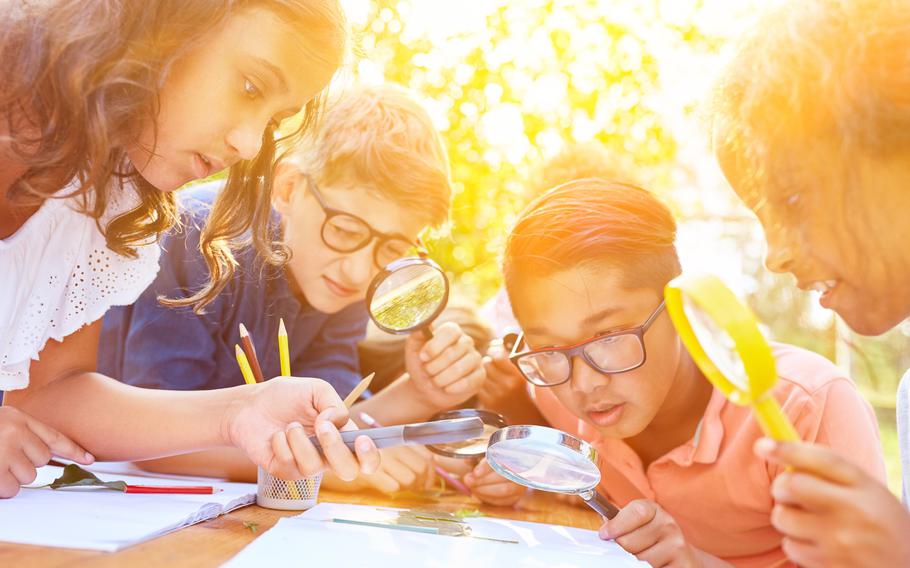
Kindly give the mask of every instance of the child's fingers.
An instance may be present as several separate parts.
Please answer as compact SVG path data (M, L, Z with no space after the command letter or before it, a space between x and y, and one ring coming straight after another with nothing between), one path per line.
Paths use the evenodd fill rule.
M23 452L28 459L34 466L39 467L47 464L50 460L52 456L51 450L43 440L29 430L25 430L21 432L20 446Z
M824 557L818 547L814 543L802 541L794 538L786 537L781 541L781 547L787 558L797 566L825 566L826 564Z
M291 452L294 466L300 473L302 477L315 475L325 469L325 464L317 449L309 439L300 423L292 423L286 431L286 439Z
M456 344L463 333L458 325L452 322L446 322L433 329L433 337L422 346L419 353L419 357L422 362L426 363L436 358L446 349L450 346Z
M417 479L416 473L405 463L393 456L385 455L382 464L382 471L391 476L403 486L408 487L414 484Z
M27 426L48 448L52 454L62 458L68 459L84 465L90 464L94 462L94 457L83 448L55 429L26 415L25 417ZM40 465L46 464L48 460L44 460Z
M502 482L491 485L476 486L467 484L473 494L483 502L499 506L511 506L518 502L526 492L526 489L508 481L502 480Z
M629 543L630 548L623 548L637 557L641 561L646 563L651 566L674 566L673 560L678 556L678 544L668 539L655 539L651 545L643 549L638 549L638 543ZM631 548L637 549L634 552Z
M854 486L844 486L809 474L796 471L788 471L780 474L772 484L771 493L775 500L780 503L795 505L812 510L827 510L833 507L840 508L844 506L850 507L852 503L858 496ZM852 494L855 499L850 499Z
M321 411L314 422L327 421L333 424L337 430L357 429L357 427L350 418L349 410L343 404L339 407L332 406Z
M803 540L816 540L818 536L817 531L818 521L818 517L816 513L803 510L785 505L778 504L772 509L771 520L772 525L779 531L788 536Z
M21 485L13 474L9 469L0 470L0 498L11 498L18 494Z
M381 456L374 442L366 436L360 435L355 440L355 452L361 473L368 475L372 474L379 470L381 463Z
M501 480L500 482L492 484L480 485L473 485L470 487L475 493L493 497L499 497L514 496L524 492L525 488L505 480Z
M433 358L423 361L423 366L426 373L434 377L444 371L470 351L474 350L473 342L468 335L461 335L454 343L448 346Z
M506 375L517 372L517 370L512 362L507 357L488 357L486 363L490 367L494 370Z
M268 466L268 473L281 479L298 479L302 476L296 465L293 454L288 443L287 436L284 431L277 431L272 436L270 441L273 457Z
M617 515L605 523L605 527L610 537L616 539L622 536L633 532L653 520L657 513L657 507L653 502L645 500L637 500L631 502L621 509Z
M756 454L767 460L794 468L840 484L849 485L857 483L865 475L860 469L829 449L820 446L801 443L780 442L766 438L761 438L755 443L754 450Z
M484 458L468 475L478 484L486 484L504 481L504 478L493 470Z
M454 385L474 372L483 370L481 362L481 356L475 351L466 352L456 360L451 362L446 369L433 377L433 383L439 388L443 388Z
M379 471L366 477L367 482L375 489L381 493L390 494L397 492L401 490L401 486L396 479L383 471Z
M20 485L28 484L34 481L37 476L37 471L33 463L28 459L24 453L20 452L10 460L8 466L9 470L16 479Z
M326 419L318 418L315 425L316 435L322 449L322 453L328 465L342 481L351 481L356 478L359 470L359 464L344 442L335 424Z
M470 362L464 365L469 368L474 367L468 373L443 388L443 392L453 395L474 394L482 388L486 379L486 374L481 366L473 366Z
M419 477L424 477L428 475L433 476L432 460L432 456L427 448L416 446L401 446L401 451L396 454L397 458Z

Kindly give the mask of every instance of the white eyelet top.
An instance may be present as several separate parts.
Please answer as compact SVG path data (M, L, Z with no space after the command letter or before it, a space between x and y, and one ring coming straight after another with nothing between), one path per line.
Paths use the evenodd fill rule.
M137 247L138 258L128 258L109 250L94 218L79 212L80 196L48 200L10 237L0 240L0 390L13 390L28 387L30 360L36 360L49 339L59 340L102 317L111 306L131 304L153 280L158 272L159 246L154 242ZM133 186L125 186L122 190L112 192L106 212L100 221L102 227L115 217L135 207L139 198ZM57 195L69 195L73 187L66 187Z

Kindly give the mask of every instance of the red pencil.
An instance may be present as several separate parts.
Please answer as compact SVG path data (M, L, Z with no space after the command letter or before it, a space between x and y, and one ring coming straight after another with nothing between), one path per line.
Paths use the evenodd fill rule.
M148 494L214 494L222 491L221 489L209 486L157 486L135 485L126 485L125 493Z

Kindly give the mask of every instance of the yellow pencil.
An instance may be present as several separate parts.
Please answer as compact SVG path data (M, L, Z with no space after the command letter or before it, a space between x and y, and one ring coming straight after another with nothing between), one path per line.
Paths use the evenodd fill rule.
M291 376L288 341L287 333L283 319L280 319L278 337L280 365L281 376Z
M241 347L235 344L235 349L237 361L244 379L247 384L256 384L256 381L249 363Z

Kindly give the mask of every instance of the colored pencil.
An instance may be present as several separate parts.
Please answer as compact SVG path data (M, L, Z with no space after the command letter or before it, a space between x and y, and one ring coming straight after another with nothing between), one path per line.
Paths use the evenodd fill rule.
M368 387L375 375L375 371L361 380L361 381L348 395L344 400L344 404L348 409L353 404Z
M249 363L243 351L240 346L235 344L235 350L237 361L246 384L256 384L256 381Z
M126 485L124 493L145 494L212 494L221 492L223 490L209 486L157 486L135 485Z
M289 353L287 332L282 317L279 321L278 343L279 345L280 367L282 377L283 376L291 376Z
M252 339L247 329L242 322L239 326L241 341L242 346L251 367L256 382L263 382L264 378L263 374Z
M287 377L291 376L289 353L287 332L282 317L279 321L278 341L281 375ZM300 495L295 481L285 481L292 499L300 499Z

